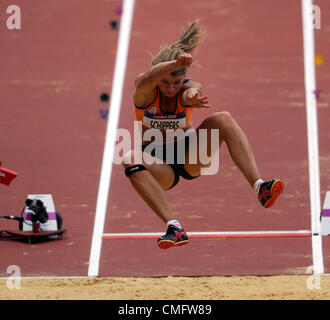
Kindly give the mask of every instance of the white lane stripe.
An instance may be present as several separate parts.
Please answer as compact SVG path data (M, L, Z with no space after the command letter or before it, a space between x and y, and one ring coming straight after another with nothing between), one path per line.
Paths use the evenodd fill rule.
M134 7L134 0L124 0L123 9L119 32L118 47L116 58L111 97L109 114L105 142L99 188L95 216L93 233L89 263L88 276L97 276L98 274L103 232L107 206L113 162L114 149L115 145L121 104L123 87L126 68L127 59L129 44Z
M313 16L313 0L302 0L303 37L304 41L304 62L305 80L306 102L307 129L308 133L308 148L309 170L310 199L311 213L311 225L312 233L315 234L312 238L313 262L313 273L320 274L324 272L322 245L321 229L320 218L321 207L320 192L319 162L318 139L317 112L317 103L315 93L316 88L315 69L314 35Z
M292 231L233 231L223 232L219 231L209 232L187 232L187 235L194 236L207 236L226 235L230 236L231 235L269 235L284 234L282 235L289 234L311 234L311 230L296 230ZM142 232L140 233L104 233L103 236L108 237L137 237L142 236L140 237L147 236L160 236L164 234L164 232Z

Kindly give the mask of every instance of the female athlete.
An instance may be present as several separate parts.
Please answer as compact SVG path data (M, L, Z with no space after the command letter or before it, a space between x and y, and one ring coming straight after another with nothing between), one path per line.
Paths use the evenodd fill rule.
M169 203L164 190L172 189L178 182L181 177L188 180L198 178L206 167L210 166L210 162L215 153L212 149L212 130L217 129L218 141L216 153L224 142L227 146L233 161L245 177L247 181L256 192L260 203L266 208L271 207L284 188L284 184L281 179L275 178L271 181L264 182L261 178L254 156L246 136L238 124L228 111L217 112L209 115L195 131L190 122L195 109L210 108L207 95L203 94L202 85L188 78L188 70L193 62L192 52L203 41L204 37L200 30L198 19L187 26L184 30L179 41L168 46L164 45L153 59L151 68L146 72L138 76L135 82L134 101L137 120L142 122L142 136L149 129L160 131L163 139L155 148L150 148L151 142L155 145L154 141L143 141L142 146L142 159L136 156L141 150L133 150L124 156L123 163L126 175L135 189L147 204L167 226L167 233L158 239L158 246L163 249L188 244L188 236L177 220ZM181 130L185 133L184 138L169 142L166 133ZM199 150L206 147L211 156L208 163L201 159ZM199 137L202 128L206 133L206 146L201 144ZM189 161L189 154L193 150L197 155L197 161ZM183 150L185 155L184 162L179 159L179 154ZM190 140L191 132L195 133L196 139ZM175 150L172 155L168 150Z

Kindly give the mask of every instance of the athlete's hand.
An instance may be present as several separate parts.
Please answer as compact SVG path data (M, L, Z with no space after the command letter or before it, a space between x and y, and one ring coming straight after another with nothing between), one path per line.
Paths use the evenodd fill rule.
M188 67L192 64L193 60L193 58L191 54L187 53L183 53L178 57L176 61L176 65L179 67Z
M183 98L186 104L196 108L208 108L212 107L208 104L208 96L201 96L199 90L195 88L190 88L184 93L184 97Z

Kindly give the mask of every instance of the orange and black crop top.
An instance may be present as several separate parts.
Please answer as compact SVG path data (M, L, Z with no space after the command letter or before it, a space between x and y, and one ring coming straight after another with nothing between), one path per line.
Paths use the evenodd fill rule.
M194 109L193 107L189 106L182 106L180 99L179 94L176 95L176 107L175 112L171 113L166 112L162 111L160 106L161 94L158 86L157 88L157 95L152 103L144 107L139 107L135 105L135 111L137 120L142 122L143 127L148 129L151 128L158 129L163 132L167 130L185 129L189 127Z

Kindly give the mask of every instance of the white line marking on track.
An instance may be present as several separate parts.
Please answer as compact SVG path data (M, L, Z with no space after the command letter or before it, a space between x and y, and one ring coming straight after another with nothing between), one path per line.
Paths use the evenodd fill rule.
M109 191L110 187L114 150L116 139L122 96L127 60L134 7L134 0L124 0L123 11L119 32L118 47L116 58L111 97L105 142L99 188L95 216L93 233L89 263L88 276L97 276L99 271L99 264L102 242L102 235L104 227Z
M310 195L311 217L311 227L313 235L312 239L313 261L313 273L320 274L324 272L322 245L321 227L320 220L321 205L320 194L320 184L318 138L317 113L317 103L315 93L316 88L314 40L313 11L313 0L302 0L302 18L303 22L304 56L305 85L306 99L306 112L307 120L308 142L309 175Z

